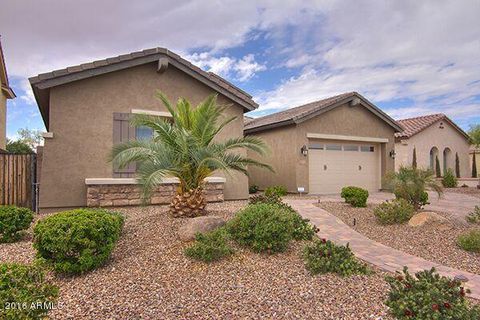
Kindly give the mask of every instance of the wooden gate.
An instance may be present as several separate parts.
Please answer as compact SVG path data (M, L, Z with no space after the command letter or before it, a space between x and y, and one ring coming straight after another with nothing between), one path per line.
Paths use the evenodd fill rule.
M17 154L0 154L0 205L14 205L22 207L26 207L36 211L36 154L27 154L23 155Z

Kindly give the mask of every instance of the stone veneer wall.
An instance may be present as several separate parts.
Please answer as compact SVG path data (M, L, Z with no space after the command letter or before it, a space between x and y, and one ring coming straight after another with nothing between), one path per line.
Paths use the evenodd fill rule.
M87 207L127 206L134 205L138 205L142 204L140 186L135 184L91 184L87 186ZM172 198L176 193L177 183L167 183L159 186L153 191L150 201L146 204L169 204ZM224 201L224 183L213 183L211 182L206 184L204 191L206 195L207 202L220 202Z

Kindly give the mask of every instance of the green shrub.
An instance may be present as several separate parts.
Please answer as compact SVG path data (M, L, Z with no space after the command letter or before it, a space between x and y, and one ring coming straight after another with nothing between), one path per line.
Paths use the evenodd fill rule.
M348 186L343 188L342 187L341 196L341 197L345 199L345 202L350 204L355 207L366 207L367 205L367 200L369 195L368 191L359 187L352 186Z
M288 246L289 242L293 239L293 235L295 228L291 211L278 205L258 203L249 205L237 213L236 217L231 220L227 225L228 231L233 239L241 245L251 248L254 252L269 252L271 253L284 251Z
M0 307L0 319L44 319L58 297L58 288L47 281L43 271L39 266L33 265L26 265L10 263L0 263L0 303L3 303Z
M303 256L307 270L309 270L311 274L315 274L336 273L342 276L348 276L356 274L365 274L369 272L368 268L362 263L357 260L348 245L344 246L339 246L328 240L324 239L317 239L312 243L305 246Z
M308 219L304 219L289 205L283 202L279 196L275 194L268 195L270 196L262 195L257 195L250 198L249 203L251 204L255 204L259 203L275 205L287 210L290 211L290 215L294 226L294 230L292 235L293 239L298 240L311 240L315 234L318 230L318 228L310 223Z
M453 188L457 187L458 183L457 179L452 170L451 169L447 169L447 170L444 174L443 178L442 179L442 185L447 188Z
M414 206L415 211L419 210L426 204L428 204L428 194L425 190L434 190L439 196L443 193L443 188L434 176L432 170L425 170L401 166L397 172L387 175L386 182L388 186L394 193L397 199L401 198L406 200Z
M20 231L28 229L33 220L33 213L30 209L26 208L19 207L13 206L0 206L0 242L12 242L17 240L20 236L19 230Z
M193 259L202 261L206 262L210 262L219 260L231 254L235 251L228 245L229 236L225 229L226 228L219 228L211 232L203 234L200 233L196 235L196 240L194 244L189 247L185 249L185 255Z
M287 189L285 186L281 185L276 185L278 186L274 186L268 187L265 191L265 195L268 196L272 195L283 196L287 195Z
M480 208L479 206L475 206L474 210L468 214L466 218L467 222L474 224L480 224Z
M41 220L37 224L34 229L34 247L37 251L37 256L43 259L58 272L67 273L79 273L93 269L103 264L109 257L114 246L120 235L124 219L120 214L100 209L76 209L58 213Z
M396 199L392 201L388 201L384 202L378 206L374 210L374 214L380 224L386 225L393 224L399 224L407 222L414 214L414 209L412 205L403 199Z
M386 279L390 286L388 298L385 303L390 308L390 312L398 319L463 319L468 320L479 319L480 311L478 307L470 307L465 295L469 291L462 288L460 282L455 281L436 273L434 268L416 273L414 277L410 275L406 266L401 274L399 271L396 276L387 276Z
M255 194L259 189L260 188L256 185L253 185L249 186L249 193L251 194Z
M470 231L465 233L458 236L457 241L458 245L463 249L467 251L480 253L480 230L472 230Z

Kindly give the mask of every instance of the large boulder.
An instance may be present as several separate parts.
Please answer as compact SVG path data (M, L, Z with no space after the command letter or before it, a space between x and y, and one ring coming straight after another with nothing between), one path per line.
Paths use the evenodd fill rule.
M443 224L447 223L447 219L434 212L430 212L426 211L427 212L421 212L414 215L408 222L409 226L413 227L417 227L422 226L426 224L430 224L434 223L439 224Z
M213 230L224 225L226 222L222 218L213 216L201 216L199 217L191 218L180 228L179 233L180 239L183 241L189 241L195 239L195 235L198 233L205 233Z

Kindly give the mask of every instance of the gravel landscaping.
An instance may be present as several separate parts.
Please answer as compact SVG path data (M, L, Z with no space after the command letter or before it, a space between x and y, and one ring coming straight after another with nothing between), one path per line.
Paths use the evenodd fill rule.
M457 193L464 194L475 197L480 199L480 189L472 187L460 187L456 188L453 188L445 189L445 192Z
M186 219L174 219L169 216L165 206L119 208L127 217L123 233L110 261L105 266L81 276L69 277L55 277L60 289L59 308L49 314L54 319L76 318L89 319L121 319L225 318L356 319L390 319L383 303L389 287L384 280L385 273L378 270L372 275L344 278L331 274L312 277L305 268L301 257L302 243L296 243L287 252L270 256L239 250L231 258L212 264L207 264L191 261L184 256L183 251L186 245L179 240L178 230ZM34 255L28 235L24 240L11 244L0 244L0 261L32 262ZM228 218L245 204L244 200L209 205L209 214Z
M367 208L355 208L345 203L333 202L322 202L317 205L338 217L345 223L355 230L371 239L388 246L419 257L451 267L461 269L476 274L480 274L480 254L470 253L459 248L456 244L457 235L475 227L464 225L450 219L448 214L438 213L449 220L447 224L440 225L430 224L415 228L411 227L407 224L399 225L387 225L385 226L378 224L372 210L376 205L369 204ZM353 225L353 217L356 221L356 226Z

